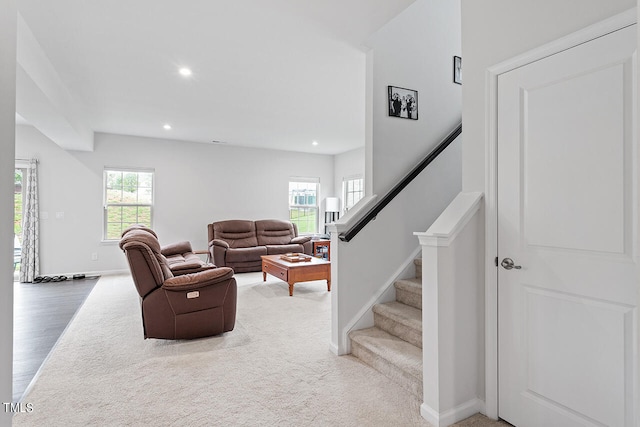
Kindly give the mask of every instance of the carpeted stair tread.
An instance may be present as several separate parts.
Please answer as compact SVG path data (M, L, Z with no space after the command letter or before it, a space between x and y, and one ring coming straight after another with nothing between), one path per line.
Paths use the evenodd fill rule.
M422 350L411 344L376 327L371 328L353 331L349 334L352 344L352 353L361 360L422 399Z
M409 305L418 309L422 309L422 278L398 279L394 284L396 291L396 299L404 304Z
M422 277L422 258L421 256L418 258L414 259L414 263L416 272L416 277L419 279L423 278Z
M395 288L402 288L414 293L422 294L422 281L420 278L414 277L416 278L400 279L395 282Z
M422 311L418 309L396 301L380 304L376 304L373 308L375 326L416 346L422 348Z

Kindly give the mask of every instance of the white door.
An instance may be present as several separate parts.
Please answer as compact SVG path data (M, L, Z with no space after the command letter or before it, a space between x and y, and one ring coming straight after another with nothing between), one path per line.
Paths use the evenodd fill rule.
M637 294L634 259L637 251L638 179L638 149L635 142L635 67L636 29L634 25L500 75L498 83L498 264L498 288L499 416L519 427L632 426L637 392L634 388L634 377L637 366L636 336Z

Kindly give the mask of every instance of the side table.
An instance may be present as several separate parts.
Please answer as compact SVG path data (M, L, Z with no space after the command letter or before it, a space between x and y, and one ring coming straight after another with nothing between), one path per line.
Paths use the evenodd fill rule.
M322 239L324 240L312 240L312 255L316 257L321 258L327 261L330 261L330 240Z

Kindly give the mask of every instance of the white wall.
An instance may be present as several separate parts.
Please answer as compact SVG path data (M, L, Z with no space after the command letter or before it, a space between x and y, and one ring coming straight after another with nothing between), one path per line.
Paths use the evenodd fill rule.
M452 82L453 56L460 55L460 3L454 0L418 0L373 35L366 44L371 48L367 55L367 117L365 153L367 195L377 194L380 198L430 152L459 123L461 114L461 88ZM350 351L346 335L351 328L357 329L368 325L372 318L368 313L373 303L388 297L387 288L399 274L403 274L405 263L418 253L418 242L412 232L426 230L461 189L460 141L450 147L407 188L350 242L341 242L332 234L332 255L339 263L332 265L332 281L334 285L332 323L332 349L339 354ZM418 90L419 121L388 116L387 91L388 84ZM338 230L344 229L358 214L346 217L338 226ZM379 251L375 250L381 245L385 247Z
M94 152L64 151L31 126L16 126L16 156L20 158L39 157L40 199L40 211L48 213L48 219L42 220L40 232L41 274L66 274L80 272L127 270L126 260L116 243L102 243L103 171L105 167L153 168L155 172L155 198L153 226L158 233L161 243L189 240L195 249L207 249L207 224L217 220L236 219L288 218L288 180L290 176L311 176L320 178L321 200L334 193L333 156L225 146L108 134L96 134ZM64 212L64 219L56 219L56 212ZM98 252L98 261L91 261L91 255Z
M515 2L511 0L486 0L481 2L474 0L462 0L462 13L463 95L463 106L462 113L464 125L463 138L463 191L484 191L485 179L485 72L487 68L546 43L554 40L633 7L637 3L633 0L565 0L560 2L552 0L525 0Z
M366 44L372 49L368 54L368 66L374 68L367 76L373 80L370 86L372 106L371 110L372 136L366 143L370 146L372 159L372 193L382 195L393 186L461 121L461 86L452 82L453 56L461 56L460 17L460 0L418 0L371 37ZM388 116L387 89L389 85L418 90L418 120L411 120Z
M2 295L0 299L0 403L12 402L13 297L13 283L12 276L13 266L10 255L13 236L13 211L9 208L13 205L14 179L13 175L15 106L16 46L16 27L17 13L15 0L0 0L0 63L0 153L0 206L4 206L0 211L0 269L0 291ZM0 410L0 426L11 426L11 414L1 405Z

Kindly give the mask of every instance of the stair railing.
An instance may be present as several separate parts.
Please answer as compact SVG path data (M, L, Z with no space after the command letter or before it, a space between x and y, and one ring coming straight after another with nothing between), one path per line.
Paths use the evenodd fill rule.
M338 236L341 241L348 242L354 238L370 221L374 220L381 211L430 164L462 133L462 123L461 123L446 137L419 163L397 184L362 216L353 226Z

